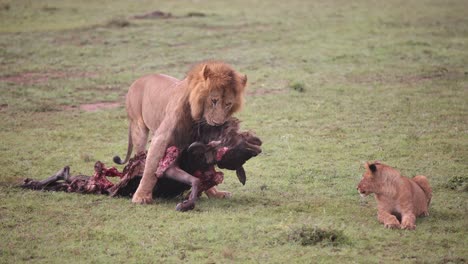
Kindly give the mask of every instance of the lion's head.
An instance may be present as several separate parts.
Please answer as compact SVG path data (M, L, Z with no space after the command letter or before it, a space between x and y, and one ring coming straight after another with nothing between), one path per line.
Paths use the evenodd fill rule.
M218 126L224 124L226 121L234 112L239 111L243 103L243 97L246 85L247 79L246 75L242 75L238 73L227 64L220 62L211 61L198 64L193 67L188 74L189 96L189 102L191 110L191 115L194 120L204 120L208 124L212 126Z
M365 171L363 174L362 178L357 187L357 189L361 196L364 197L372 193L377 193L381 192L385 184L389 182L389 180L396 177L400 175L399 172L391 167L384 164L378 161L370 163L366 162L364 166L365 166Z

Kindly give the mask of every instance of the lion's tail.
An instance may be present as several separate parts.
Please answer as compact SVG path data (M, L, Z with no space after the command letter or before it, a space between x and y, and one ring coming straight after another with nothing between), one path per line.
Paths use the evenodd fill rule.
M417 183L423 190L427 198L427 205L429 206L430 203L432 198L432 190L426 177L422 175L418 175L418 176L413 177L413 181Z
M120 156L115 156L113 157L113 161L118 164L122 165L128 162L132 153L133 148L133 144L131 134L131 126L129 126L128 135L128 147L126 156L124 161L121 160Z

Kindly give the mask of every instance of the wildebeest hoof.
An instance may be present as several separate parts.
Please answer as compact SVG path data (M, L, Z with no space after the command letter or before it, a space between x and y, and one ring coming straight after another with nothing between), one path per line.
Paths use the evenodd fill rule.
M27 178L26 177L23 181L24 186L25 185L31 182L32 180L33 182L33 179Z
M187 211L192 210L195 208L195 203L192 201L186 200L181 203L177 204L176 209L176 211L180 211L183 212Z

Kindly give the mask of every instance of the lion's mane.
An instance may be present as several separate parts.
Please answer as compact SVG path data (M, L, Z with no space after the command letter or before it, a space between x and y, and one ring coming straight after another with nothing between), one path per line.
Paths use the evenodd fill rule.
M211 91L216 89L220 90L227 87L227 88L231 89L235 97L231 111L233 113L239 111L243 104L243 95L247 79L246 75L239 75L230 65L217 61L207 61L193 66L187 75L189 95L189 102L191 109L192 118L198 120L202 117L204 104L205 100ZM208 81L209 85L206 85L206 78Z

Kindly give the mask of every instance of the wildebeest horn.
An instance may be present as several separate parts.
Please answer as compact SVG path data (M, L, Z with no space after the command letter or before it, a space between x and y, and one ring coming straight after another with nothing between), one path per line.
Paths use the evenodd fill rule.
M247 149L248 149L254 152L253 155L254 156L256 156L262 152L261 148L257 145L249 144L251 143L246 143L247 147Z
M241 182L244 186L246 182L246 174L244 169L242 165L241 167L237 168L236 171L237 176L240 182Z
M207 151L206 150L207 146L204 144L200 142L194 142L189 146L187 150L191 153L195 152L199 152L199 153Z
M208 144L208 146L212 147L216 147L220 145L221 143L220 139L219 141L210 141Z

